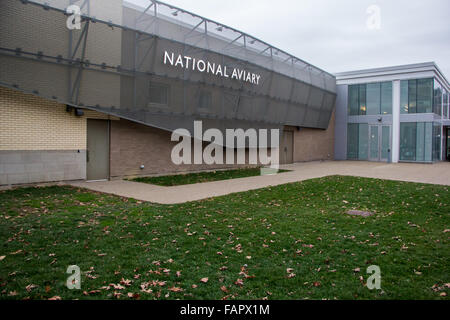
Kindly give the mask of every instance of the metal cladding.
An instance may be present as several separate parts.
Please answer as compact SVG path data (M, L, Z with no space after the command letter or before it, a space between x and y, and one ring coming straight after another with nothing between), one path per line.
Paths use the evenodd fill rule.
M223 130L227 128L281 128L285 125L324 129L328 127L336 98L336 79L326 72L244 33L169 5L156 1L149 1L147 7L143 8L118 0L42 0L36 1L14 0L0 2L0 84L70 105L91 109L169 131L185 128L192 131L194 120L202 120L205 129L212 127ZM74 11L65 12L73 4L82 10L78 28L73 29L77 22Z

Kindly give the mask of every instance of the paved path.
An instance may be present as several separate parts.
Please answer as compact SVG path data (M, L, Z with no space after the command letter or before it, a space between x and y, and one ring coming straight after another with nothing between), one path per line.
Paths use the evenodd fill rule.
M351 161L330 161L326 162L320 162L298 163L282 167L294 171L271 176L260 176L188 185L169 187L164 187L141 183L120 180L100 182L87 182L71 183L72 186L85 188L96 191L162 204L173 204L199 200L234 193L305 180L333 175L345 175L424 183L450 185L450 162L445 162L434 164L411 164L405 163L397 164Z

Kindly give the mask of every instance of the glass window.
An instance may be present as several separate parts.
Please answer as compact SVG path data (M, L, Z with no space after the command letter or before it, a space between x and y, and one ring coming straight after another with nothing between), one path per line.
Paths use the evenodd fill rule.
M348 125L347 138L347 158L350 159L358 159L358 138L359 134L358 132L359 128L358 124L349 123Z
M358 115L359 113L359 85L350 85L349 88L348 98L349 102L349 115Z
M169 86L165 84L153 82L150 82L149 89L149 102L152 104L168 105L169 90Z
M374 83L355 85L350 85L348 91L348 114L353 116L358 115L369 115L392 114L392 82L384 82L382 83Z
M358 159L363 160L367 160L368 158L368 147L369 143L368 140L369 136L368 131L368 124L359 124L359 131L358 152Z
M443 115L445 119L448 119L448 111L449 113L448 108L449 98L449 94L446 92L443 97Z
M432 111L433 99L433 79L420 79L418 80L417 81L417 113L431 113Z
M407 161L415 161L416 157L416 149L417 127L416 123L400 123L400 160Z
M433 123L430 122L426 123L421 122L417 123L400 123L400 160L405 161L431 162L434 154L433 131Z
M430 121L429 123L425 123L425 148L424 146L425 152L424 161L429 162L433 161L432 160L432 130L433 132L432 124Z
M425 124L427 123L417 123L417 128L416 132L417 136L416 137L416 161L423 162L425 159Z
M210 109L212 105L212 96L211 92L207 91L203 91L200 93L199 100L199 109Z
M348 123L347 140L347 159L353 159L366 160L368 159L369 145L369 128L368 124L360 124Z
M367 84L366 101L367 99L367 115L376 115L380 114L381 98L381 84L379 83L369 83L371 84Z
M408 114L409 112L408 92L408 81L406 80L402 80L401 83L401 104L400 106L402 115L403 114Z
M434 83L434 96L433 113L440 115L442 115L442 88L439 83L435 80Z
M401 114L414 113L433 113L433 78L428 79L418 79L401 81Z
M434 123L433 126L433 138L432 136L433 142L433 161L438 161L442 159L440 159L441 147L441 125L438 123Z
M411 113L417 113L416 103L417 101L417 80L410 80L408 83L408 97L409 105L408 112Z
M384 82L382 83L381 84L381 114L392 114L392 82Z
M366 103L366 85L360 85L359 88L359 115L366 115L367 108Z

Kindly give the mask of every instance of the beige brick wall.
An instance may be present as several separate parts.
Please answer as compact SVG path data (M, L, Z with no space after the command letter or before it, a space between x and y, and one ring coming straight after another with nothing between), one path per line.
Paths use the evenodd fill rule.
M0 87L0 150L85 150L87 142L87 118L102 119L117 119L94 111L86 110L84 117L77 117L72 113L66 112L66 106L62 104L32 95L24 93L4 87Z

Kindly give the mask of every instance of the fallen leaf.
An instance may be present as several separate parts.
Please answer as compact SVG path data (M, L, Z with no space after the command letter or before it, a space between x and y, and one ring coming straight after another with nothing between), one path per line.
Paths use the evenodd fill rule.
M244 285L244 281L241 279L237 279L234 284L239 286L243 286Z
M4 260L6 257L7 256L0 256L0 261Z
M210 279L206 277L199 280L203 283L207 283L209 280Z
M61 300L62 300L60 296L54 296L54 297L47 299L50 300L54 301Z
M226 286L222 286L220 287L221 291L223 291L224 293L228 293L228 288L227 290Z
M31 290L37 287L37 285L31 284L27 286L26 287L27 292L31 292Z
M127 287L131 285L132 281L127 279L126 281L123 277L120 282L120 284L127 286Z
M179 292L183 291L183 289L178 287L172 287L167 290L174 292Z

